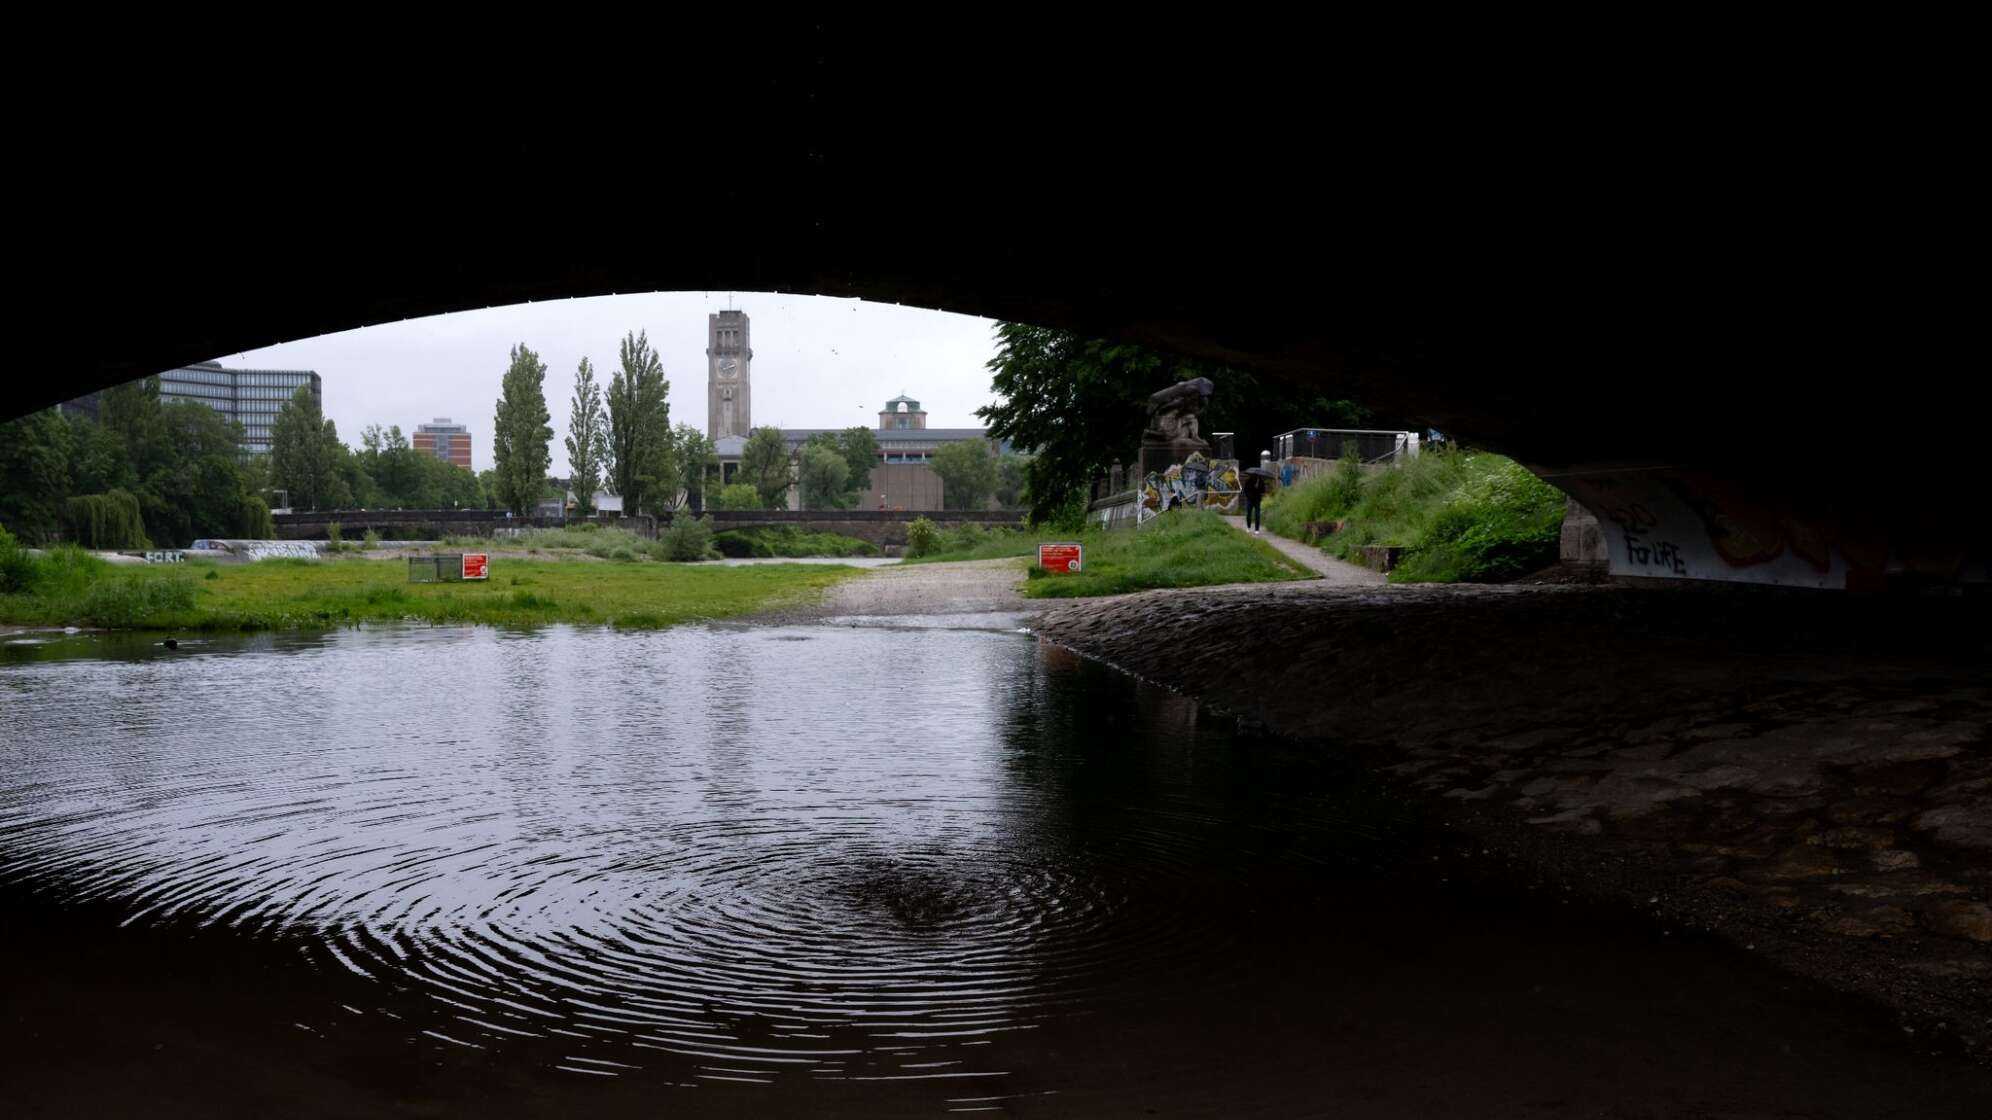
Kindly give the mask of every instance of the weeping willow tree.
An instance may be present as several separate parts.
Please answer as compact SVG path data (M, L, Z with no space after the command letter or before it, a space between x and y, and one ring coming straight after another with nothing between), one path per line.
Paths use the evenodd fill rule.
M149 547L138 499L128 491L115 488L104 494L72 496L65 503L66 517L78 543L87 548L100 549L128 549Z
M262 498L252 496L243 498L241 504L241 535L246 539L274 539L275 533L273 519L268 505Z

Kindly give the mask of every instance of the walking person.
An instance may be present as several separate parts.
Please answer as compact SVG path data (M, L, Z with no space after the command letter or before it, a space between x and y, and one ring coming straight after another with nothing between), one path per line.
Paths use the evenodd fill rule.
M1243 483L1243 494L1248 532L1255 534L1260 534L1262 521L1261 508L1266 486L1266 477L1255 469L1246 471Z

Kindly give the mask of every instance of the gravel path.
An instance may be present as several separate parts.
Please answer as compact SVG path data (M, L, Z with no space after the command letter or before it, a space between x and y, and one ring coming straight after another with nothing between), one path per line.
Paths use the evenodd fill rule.
M756 620L781 624L864 617L961 616L999 613L1021 614L1032 608L1021 592L1025 569L1024 559L1005 559L908 565L895 563L830 587L819 602L787 608Z
M1264 532L1258 537L1294 561L1319 574L1328 584L1336 586L1354 586L1381 585L1387 583L1387 577L1382 573L1329 556L1317 548L1293 541L1270 532ZM1240 532L1248 532L1243 516L1226 516L1222 519Z

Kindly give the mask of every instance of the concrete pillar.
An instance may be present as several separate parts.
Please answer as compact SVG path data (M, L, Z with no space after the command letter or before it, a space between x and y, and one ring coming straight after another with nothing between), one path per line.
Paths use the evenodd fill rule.
M1560 562L1566 566L1602 571L1609 566L1609 554L1601 524L1591 512L1573 498L1567 498L1566 513L1560 536Z

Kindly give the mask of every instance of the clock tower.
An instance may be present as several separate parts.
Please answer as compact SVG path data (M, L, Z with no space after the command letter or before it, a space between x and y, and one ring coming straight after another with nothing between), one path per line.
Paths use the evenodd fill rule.
M726 435L747 436L751 429L751 363L753 355L750 343L749 318L742 310L728 310L710 314L708 327L708 437L716 442Z

